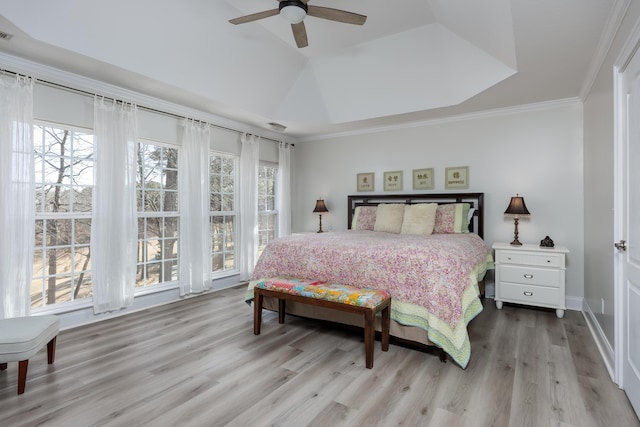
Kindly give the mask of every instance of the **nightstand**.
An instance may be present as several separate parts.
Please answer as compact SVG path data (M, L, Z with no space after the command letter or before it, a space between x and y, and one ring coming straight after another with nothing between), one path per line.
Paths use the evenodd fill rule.
M513 246L507 243L495 243L492 247L495 251L495 301L497 309L502 309L503 302L509 302L542 307L555 308L557 317L562 319L565 309L565 255L570 252L567 247L557 246L553 248L543 248L537 245L527 244L520 246Z

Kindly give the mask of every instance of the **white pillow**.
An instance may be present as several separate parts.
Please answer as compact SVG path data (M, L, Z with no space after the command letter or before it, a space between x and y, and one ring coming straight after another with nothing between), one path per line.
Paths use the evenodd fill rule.
M431 235L433 232L438 203L420 203L422 204L407 205L405 208L403 220L400 234L423 235Z
M404 214L405 204L379 204L377 208L375 225L374 226L374 231L399 234L401 230Z

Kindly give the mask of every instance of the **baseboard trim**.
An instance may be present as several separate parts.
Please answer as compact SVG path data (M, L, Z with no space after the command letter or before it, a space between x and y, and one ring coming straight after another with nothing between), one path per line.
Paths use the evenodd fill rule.
M165 287L142 294L136 295L132 306L119 310L94 315L92 302L89 301L80 306L75 306L71 309L67 306L59 307L56 309L44 311L37 311L31 314L56 314L60 320L60 330L67 330L116 317L163 305L191 298L229 288L237 285L241 282L238 275L226 277L213 280L211 289L202 293L180 296L180 291L177 284Z
M582 311L586 322L597 346L612 381L617 384L615 380L615 354L598 321L586 300L583 300L583 307Z

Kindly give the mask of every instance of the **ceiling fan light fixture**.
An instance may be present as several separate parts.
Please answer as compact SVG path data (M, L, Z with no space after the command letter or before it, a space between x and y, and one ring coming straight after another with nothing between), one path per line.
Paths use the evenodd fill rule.
M308 9L307 5L302 2L298 0L291 0L289 1L281 1L279 5L279 13L281 16L292 24L296 24L302 22L306 16Z

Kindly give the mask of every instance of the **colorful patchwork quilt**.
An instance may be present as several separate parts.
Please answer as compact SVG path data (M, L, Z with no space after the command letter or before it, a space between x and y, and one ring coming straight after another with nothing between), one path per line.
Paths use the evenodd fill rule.
M259 280L254 287L310 298L318 299L356 306L375 308L390 297L389 293L383 290L363 289L353 287L340 284L330 284L325 282L313 281L306 281L295 278L270 278Z

